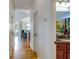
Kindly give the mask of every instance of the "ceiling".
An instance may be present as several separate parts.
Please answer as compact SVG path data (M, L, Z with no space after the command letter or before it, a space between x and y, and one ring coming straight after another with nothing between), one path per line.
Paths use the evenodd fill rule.
M31 9L33 2L33 0L14 0L15 8L16 9Z
M31 15L31 11L29 10L27 10L15 9L15 17L16 21L18 21L22 20L22 19L30 16Z

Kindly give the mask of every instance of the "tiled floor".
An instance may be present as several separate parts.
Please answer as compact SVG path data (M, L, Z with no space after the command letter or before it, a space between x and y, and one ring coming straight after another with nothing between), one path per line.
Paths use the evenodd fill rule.
M14 53L11 58L12 59L37 59L37 57L36 53L31 50L29 43L29 41L26 42L22 41L20 45L20 48L16 48L18 49L14 50Z

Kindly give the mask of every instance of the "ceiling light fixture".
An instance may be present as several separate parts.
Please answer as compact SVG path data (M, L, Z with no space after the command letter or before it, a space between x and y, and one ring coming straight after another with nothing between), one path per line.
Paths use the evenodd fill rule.
M62 0L58 0L59 4L63 3L62 2Z

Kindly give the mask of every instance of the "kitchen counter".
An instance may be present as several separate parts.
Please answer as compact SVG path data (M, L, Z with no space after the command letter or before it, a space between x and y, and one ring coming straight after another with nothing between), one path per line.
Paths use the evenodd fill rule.
M56 39L58 40L54 42L56 43L70 43L70 40L68 39Z

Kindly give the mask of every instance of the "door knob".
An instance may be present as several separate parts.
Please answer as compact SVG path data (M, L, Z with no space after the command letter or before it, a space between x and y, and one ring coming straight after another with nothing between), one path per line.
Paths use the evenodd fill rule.
M37 34L34 34L35 37Z

